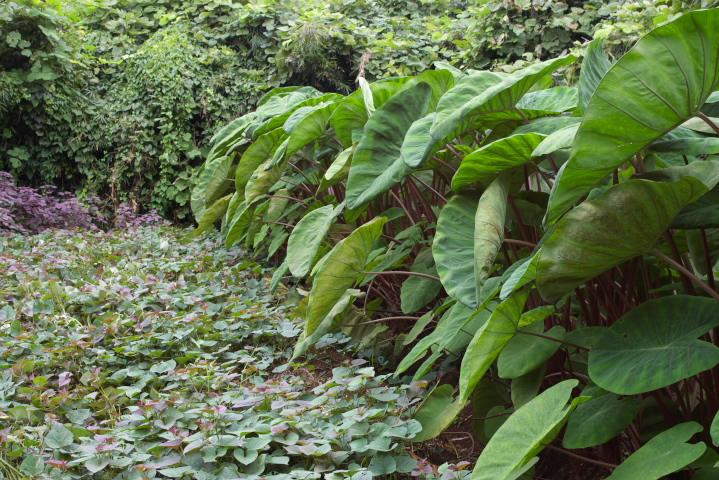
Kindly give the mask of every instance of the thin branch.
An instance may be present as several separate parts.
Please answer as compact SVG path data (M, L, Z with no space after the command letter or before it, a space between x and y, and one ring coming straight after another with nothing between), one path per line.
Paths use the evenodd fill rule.
M707 116L704 113L700 112L696 115L700 118L711 128L718 134L719 134L719 126L718 126Z
M540 334L529 332L518 330L517 332L518 334L529 335L539 337L548 340L556 342L561 344L568 345L575 348L586 351L590 351L590 349L586 347L576 344L568 342L551 337Z
M352 327L369 325L373 324L382 323L387 321L400 320L419 320L421 317L403 316L397 316L395 317L388 317L369 321L360 323L339 325L341 327Z
M604 467L610 469L616 469L618 465L612 464L605 462L597 460L590 459L586 457L581 456L568 451L548 444L544 444L545 447L551 450L559 452L574 458L583 462L589 463Z
M441 281L439 277L434 276L418 272L404 271L385 271L383 272L362 272L363 274L368 275L389 275L396 274L412 276L416 276L431 279L437 281Z
M713 298L719 302L719 293L712 289L709 285L699 278L692 272L687 269L683 266L657 249L653 249L652 252L653 253L667 262L696 283ZM714 273L710 272L712 274Z
M436 156L434 156L433 159L450 170L455 173L457 172L457 169L452 166L446 162L440 159Z

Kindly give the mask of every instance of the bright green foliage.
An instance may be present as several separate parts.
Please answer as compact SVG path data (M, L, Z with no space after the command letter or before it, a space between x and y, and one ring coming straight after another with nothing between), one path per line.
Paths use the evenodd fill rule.
M302 297L296 315L304 320L305 333L294 352L298 359L323 341L322 335L341 330L411 381L440 381L415 414L426 430L417 438L428 439L450 427L471 401L478 440L489 443L474 474L480 479L529 477L536 455L569 423L564 447L593 449L582 454L608 464L621 464L623 452L640 452L641 442L671 429L670 418L713 419L717 412L714 392L716 357L719 239L716 223L718 164L714 153L719 132L714 61L716 9L676 16L640 41L630 53L614 62L595 43L585 58L578 81L567 74L578 66L573 53L506 72L466 70L440 63L438 73L362 82L362 90L346 96L323 97L314 89L275 89L264 98L245 130L223 142L227 150L209 156L206 170L228 151L262 151L257 157L235 158L230 169L265 176L251 206L228 213L222 228L228 243L244 242L257 255L293 266L285 282ZM312 118L308 142L291 151L280 146L305 120ZM672 460L657 460L656 471L669 475L704 446L699 444ZM684 73L690 87L667 84L665 72ZM586 161L596 166L596 179L574 167ZM270 149L262 145L267 131L278 131ZM379 471L392 462L377 459ZM253 190L239 185L239 196ZM293 198L279 205L277 197Z

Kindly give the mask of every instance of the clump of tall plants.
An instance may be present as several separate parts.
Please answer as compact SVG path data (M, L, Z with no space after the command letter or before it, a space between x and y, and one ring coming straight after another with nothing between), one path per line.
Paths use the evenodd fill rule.
M472 479L514 479L534 474L541 450L549 448L605 470L609 479L713 478L719 442L717 385L719 306L715 275L719 252L719 51L719 9L690 12L656 28L619 59L610 58L596 41L583 57L577 86L567 84L558 73L577 64L575 56L557 57L508 74L488 71L461 72L452 67L369 83L360 79L361 89L347 96L324 94L310 87L275 89L261 99L256 110L232 122L216 135L191 201L199 226L190 239L220 222L227 245L239 243L282 263L272 283L293 282L304 296L295 313L304 319L304 330L292 357L300 357L326 333L341 329L375 349L376 356L397 362L396 373L420 379L435 369L440 379L415 416L424 429L414 440L434 438L471 408L476 439L486 446L473 471Z

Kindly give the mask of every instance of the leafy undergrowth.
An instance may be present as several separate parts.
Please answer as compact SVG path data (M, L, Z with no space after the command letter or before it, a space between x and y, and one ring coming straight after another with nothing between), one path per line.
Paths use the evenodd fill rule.
M423 390L418 386L389 384L387 375L379 375L363 360L339 362L317 350L313 363L333 362L325 378L309 375L313 365L296 365L283 369L302 327L282 298L267 291L269 272L242 255L242 249L223 250L215 236L183 247L178 240L184 233L167 228L141 228L123 232L53 231L30 237L0 237L0 393L0 478L95 478L292 479L296 478L361 479L390 475L434 478L438 473L421 465L405 451L405 445L422 427L409 417ZM323 343L347 348L349 339L336 334ZM440 471L444 478L458 478L466 472L444 466Z

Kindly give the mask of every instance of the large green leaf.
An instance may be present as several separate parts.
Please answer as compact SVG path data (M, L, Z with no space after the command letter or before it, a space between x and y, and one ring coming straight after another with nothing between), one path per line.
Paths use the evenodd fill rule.
M302 278L309 273L316 255L332 224L341 211L341 207L336 208L331 205L326 205L307 214L298 222L289 238L286 258L290 271L295 277Z
M595 200L587 201L567 214L558 224L540 251L537 266L537 286L542 297L548 301L555 301L586 281L616 265L650 250L680 211L707 191L707 187L694 177L687 176L674 183L662 183L636 179L611 187ZM707 165L707 173L712 171L711 165Z
M637 414L642 404L641 400L628 398L621 399L618 395L609 393L588 401L579 406L569 419L563 441L564 447L570 449L588 448L605 443L616 437L629 425Z
M414 122L407 131L400 149L400 155L404 163L410 168L414 169L422 167L426 162L434 151L440 148L438 144L428 134L435 117L434 112Z
M591 98L605 74L608 72L612 65L612 63L605 52L601 38L590 43L584 56L582 62L578 88L579 90L579 103L580 111L584 113Z
M233 190L232 182L228 178L234 160L235 154L231 154L220 158L223 160L216 164L216 168L212 169L212 175L207 182L205 189L205 205L207 206L211 205L220 198L226 195L229 191ZM209 171L210 169L204 170Z
M638 394L658 389L719 365L719 348L698 338L719 325L719 303L709 298L676 295L646 302L625 315L605 331L589 353L589 374L593 381L606 390L620 394Z
M336 131L337 135L344 147L348 147L354 143L353 137L355 133L363 128L369 118L363 97L362 91L358 90L344 99L332 115L331 122ZM411 78L407 77L394 78L377 81L370 85L373 101L373 107L378 108L398 91Z
M274 159L270 159L258 166L245 185L245 200L248 204L260 197L267 194L270 190L281 178L286 166L284 162L272 167L268 168Z
M476 117L488 114L496 114L511 111L513 119L517 103L531 88L537 81L561 67L572 63L576 57L566 56L531 65L504 78L498 83L492 84L496 79L490 79L486 74L474 81L475 76L470 76L462 80L459 85L448 91L442 98L437 108L437 116L429 133L437 142L451 134L467 117ZM474 84L479 84L479 88L471 88Z
M279 128L261 136L251 145L247 149L242 156L236 170L235 179L235 187L237 191L243 191L247 183L257 168L271 158L274 153L286 138L286 133L283 129Z
M501 175L490 184L478 201L476 194L459 194L452 198L440 212L436 233L432 248L439 276L448 294L471 308L478 308L484 283L488 277L504 238L504 227L509 179L509 175Z
M428 70L412 78L399 89L398 93L411 88L420 83L426 83L433 89L428 111L435 111L439 102L443 95L455 85L455 79L451 72L444 70Z
M243 201L238 205L234 214L230 220L226 235L225 241L228 248L237 242L241 240L252 222L253 217L256 205L247 205L247 203Z
M430 86L424 82L419 84L394 96L376 110L365 126L363 137L354 153L347 183L346 201L348 208L353 209L361 207L398 184L412 170L401 160L400 151L405 135L414 121L424 116L427 111L432 92Z
M514 135L493 142L466 156L452 179L452 189L458 191L473 183L485 178L491 177L500 172L531 161L533 157L533 152L546 136L534 133Z
M711 93L719 87L719 22L719 9L688 12L674 21L658 27L637 42L634 48L618 61L603 77L588 105L575 139L571 154L560 181L555 182L547 220L552 224L575 202L606 176L650 143L697 114ZM667 83L667 78L681 79Z
M460 375L460 402L468 400L474 389L505 346L516 334L523 309L529 294L528 288L514 293L496 308L487 322L475 335L470 343L462 360Z
M697 433L702 431L703 427L695 422L686 422L678 425L654 437L617 467L607 480L657 480L688 465L699 458L706 451L705 443L691 444L685 443Z
M567 405L573 389L578 384L578 380L567 380L550 388L517 410L497 431L483 450L473 471L472 480L501 480L516 479L519 473L545 446L553 440L577 402Z
M352 286L363 273L368 257L381 233L384 225L387 221L387 217L378 217L358 228L350 235L335 246L314 278L312 291L309 296L308 310L305 330L306 336L310 336L319 326L348 288Z
M533 156L537 156L550 154L560 149L571 147L579 125L570 125L554 132L542 140L542 142L536 147L532 153Z
M324 135L327 130L327 124L332 114L339 104L332 103L315 109L294 126L290 134L287 148L286 155L291 155L298 151L302 148Z
M474 226L479 198L478 194L470 193L454 195L440 212L437 224L437 229L432 248L439 276L445 289L449 295L471 308L477 308L476 264L474 254Z

